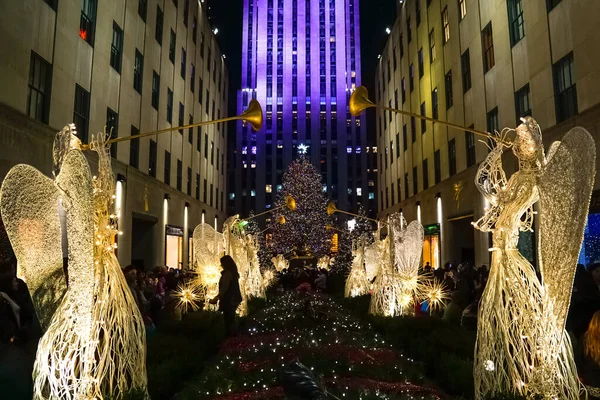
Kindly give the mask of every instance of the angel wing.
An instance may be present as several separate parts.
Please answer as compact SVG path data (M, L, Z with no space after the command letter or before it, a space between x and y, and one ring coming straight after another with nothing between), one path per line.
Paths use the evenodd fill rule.
M62 237L58 208L60 193L52 180L33 167L21 164L14 167L8 172L0 190L0 208L9 238L18 262L17 275L26 282L42 329L46 330L54 313L67 290L63 270Z
M544 166L538 178L540 218L539 253L539 265L545 287L553 303L559 327L564 327L570 302L574 275L584 233L595 175L595 142L591 135L582 127L575 127L566 134L561 142L556 142L552 145Z
M193 244L194 258L200 267L209 264L213 264L217 263L219 258L223 251L223 235L215 230L213 227L205 223L204 224L200 224L194 229L193 236Z
M422 253L424 237L424 227L416 220L410 223L407 228L399 232L397 231L394 232L394 251L395 265L398 272L402 276L408 277L417 275Z

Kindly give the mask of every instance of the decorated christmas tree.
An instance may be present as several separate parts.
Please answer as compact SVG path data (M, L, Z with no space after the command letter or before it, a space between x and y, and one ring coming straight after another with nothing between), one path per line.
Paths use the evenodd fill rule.
M282 189L273 207L283 207L271 217L270 227L273 237L273 249L276 254L288 255L295 251L299 255L305 255L318 258L329 253L332 233L325 229L331 218L326 214L327 199L322 192L321 176L315 167L305 157L300 157L289 165L283 176ZM285 199L288 195L294 198L297 206L296 210L292 211L285 207ZM284 216L286 224L279 224L279 216Z
M365 218L360 218L356 217L356 224L354 228L351 232L352 240L356 240L362 236L363 236L365 243L368 245L374 242L374 232L377 228L376 223L372 221ZM358 210L358 214L363 217L367 216L362 204L359 203Z
M338 236L338 252L335 254L333 264L332 262L331 268L332 272L341 274L345 276L348 274L351 268L352 264L353 257L352 252L352 243L354 236L351 231L349 231L347 227L343 227L345 228L337 232Z

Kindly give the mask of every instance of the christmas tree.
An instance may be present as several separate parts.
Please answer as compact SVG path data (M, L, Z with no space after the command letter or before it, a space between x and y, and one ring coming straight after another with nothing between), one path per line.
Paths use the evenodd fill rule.
M338 234L338 251L331 266L332 273L338 273L344 276L348 275L352 265L353 256L352 253L352 243L354 236L350 230L346 227L337 232Z
M356 224L354 228L351 232L352 236L352 240L356 240L362 236L364 241L365 241L365 245L369 245L373 243L374 239L374 232L377 227L374 221L372 221L366 218L366 213L362 205L359 202L358 213L362 218L356 218Z
M273 249L276 254L290 254L294 251L299 255L306 255L317 258L329 253L332 234L325 229L331 218L326 214L327 199L322 192L321 176L315 167L306 158L302 156L289 165L283 176L282 190L275 203L275 207L282 207L271 219L270 226L273 237ZM295 199L297 208L293 211L285 207L285 198L289 195ZM285 224L279 224L279 216L285 216Z

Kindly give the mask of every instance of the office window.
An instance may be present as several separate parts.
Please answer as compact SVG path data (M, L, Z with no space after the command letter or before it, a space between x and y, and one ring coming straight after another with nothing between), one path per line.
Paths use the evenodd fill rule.
M170 185L170 179L171 171L170 173L171 159L171 153L165 150L164 174L164 175L163 180L164 184Z
M395 203L395 196L394 183L392 183L391 186L391 205L393 206Z
M58 4L58 0L44 0L44 2L48 4L54 11L57 11Z
M179 111L178 126L180 127L184 125L184 115L185 109L184 111L184 106L180 101L179 106ZM183 129L179 129L178 132L181 134L183 134Z
M426 125L427 121L424 119L420 119L421 125L421 134L425 133L426 131ZM427 103L423 102L420 107L420 110L421 116L426 116L426 104Z
M396 133L396 158L398 158L400 157L401 149L400 138L400 134L398 133Z
M470 63L469 48L461 56L461 64L462 78L463 92L466 93L471 87L471 82Z
M557 124L575 115L578 111L576 87L574 73L574 64L573 53L571 52L556 63L554 64L553 68L555 95L556 119L557 119Z
M397 61L396 48L394 48L393 51L393 66L395 72L397 69Z
M429 51L430 63L432 63L435 61L436 57L435 43L435 39L434 30L432 29L429 34Z
M182 46L181 59L181 76L185 81L186 73L186 51Z
M204 138L204 156L207 160L208 156L208 135L209 134L205 133Z
M418 192L418 175L417 168L415 165L413 168L413 194L417 194Z
M205 105L205 110L206 114L209 114L209 109L210 105L209 98L209 91L207 88L206 92Z
M529 84L527 84L524 86L515 93L515 103L516 115L517 125L520 121L520 118L526 116L530 116L531 114L530 93L530 89Z
M121 72L122 61L123 41L123 30L119 27L117 23L113 21L113 31L111 47L110 64L117 72Z
M156 25L155 28L155 38L159 45L162 45L163 28L164 16L162 9L158 6L157 7Z
M48 124L49 120L50 98L51 92L52 70L52 66L41 57L32 51L30 61L29 84L27 110L27 115L43 123Z
M397 180L397 197L399 202L400 202L402 198L401 197L401 180L399 177Z
M404 104L406 99L406 82L404 76L401 81L401 94L402 104Z
M188 128L188 142L191 144L193 144L193 128ZM194 116L190 115L188 117L188 125L192 125L193 123L193 117Z
M547 4L547 11L549 12L557 6L562 0L546 0Z
M207 203L208 193L207 185L207 181L205 178L203 181L203 202L206 203Z
M403 126L403 146L404 151L407 151L408 147L407 132L407 126L405 123Z
M399 45L400 57L402 58L404 55L403 36L404 35L400 35L399 40Z
M438 117L438 90L436 86L432 92L432 118L437 119Z
M212 183L210 185L210 203L209 203L212 208L213 205L213 189L214 187Z
M135 168L139 168L139 138L129 140L130 146L130 150L129 165ZM139 135L139 129L132 125L131 128L131 136Z
M416 118L413 116L411 116L411 129L412 139L412 143L415 143L416 141Z
M447 43L449 41L450 37L450 32L449 19L448 10L447 6L443 8L442 14L443 32L444 30L443 39L443 44Z
M187 187L187 195L191 196L192 188L192 168L188 167L187 170L187 183L186 181Z
M88 92L80 86L76 84L75 92L74 107L74 113L73 120L75 124L79 137L83 143L87 143L88 141L89 117L90 93Z
M390 165L393 164L394 149L394 145L393 141L390 141Z
M437 184L442 181L441 180L441 158L440 151L439 149L435 151L434 156L434 174L435 184Z
M218 172L219 169L219 163L220 151L217 147L216 154L217 154L216 157L216 168Z
M412 38L412 34L411 31L412 29L410 17L408 17L407 20L407 42L410 43Z
M414 66L412 63L409 67L409 88L411 93L413 92L414 88Z
M177 190L181 191L182 189L182 161L177 159L176 183Z
M524 36L524 21L522 4L522 0L508 0L507 3L508 7L509 27L511 43L512 47L521 40Z
M498 120L498 107L495 107L495 108L488 112L486 117L487 125L487 131L490 133L498 132L499 131Z
M424 74L424 67L423 50L421 47L418 52L418 63L419 73L419 77L422 78Z
M94 45L95 28L96 18L97 4L97 0L82 0L82 6L80 19L79 36L89 44L92 46Z
M150 140L149 153L149 168L148 173L150 177L156 178L157 160L157 142L154 140Z
M147 10L147 0L138 0L138 14L142 19L145 23L146 22Z
M191 68L190 85L190 90L193 94L195 90L195 68L194 64L191 64ZM200 96L198 97L201 97L201 93L200 91Z
M151 100L152 106L155 110L158 110L159 103L160 83L160 76L155 72L157 71L153 71L152 92L152 96Z
M199 86L198 98L199 104L202 104L203 92L203 80L201 76L199 79L199 83L198 88Z
M405 199L409 197L409 175L407 171L404 176L404 185Z
M472 132L465 132L466 149L467 161L467 168L472 166L475 165L476 161L475 140L474 135Z
M423 190L427 189L429 187L428 182L428 159L424 159L422 162L423 178Z
M189 0L184 0L184 8L183 17L184 21L183 21L186 28L188 26L189 8Z
M488 72L495 64L494 51L493 42L492 27L491 22L486 25L482 32L483 62L484 60L484 73Z
M415 3L415 11L416 17L417 27L420 25L421 21L421 13L420 0L416 0Z
M196 177L196 182L195 193L195 197L198 201L200 198L200 176L197 172Z
M459 0L459 6L460 16L460 20L461 20L466 16L467 12L466 0Z
M106 126L106 130L109 134L110 139L118 138L118 113L109 108L107 108ZM117 143L112 143L110 150L111 157L116 158L117 156Z
M210 150L210 155L211 165L214 165L214 143L215 142L211 141Z
M452 80L452 71L450 70L446 73L445 78L445 89L446 105L447 109L448 109L453 106L453 101Z
M385 189L385 207L388 208L389 206L389 189L387 186ZM383 204L382 205L383 207Z
M450 176L451 176L455 175L457 171L456 160L456 143L455 139L451 139L448 143L448 152L449 168L449 172Z
M168 88L167 99L167 122L172 123L173 103L173 93L170 88Z
M143 71L143 67L144 59L143 55L136 49L135 55L134 70L134 79L133 84L134 88L138 93L142 94Z
M175 32L171 29L170 34L169 54L169 60L174 64L175 59L176 43L176 36Z

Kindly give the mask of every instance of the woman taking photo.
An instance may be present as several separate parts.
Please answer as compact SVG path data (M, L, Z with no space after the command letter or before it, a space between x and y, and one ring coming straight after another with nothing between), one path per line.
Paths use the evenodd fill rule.
M590 399L600 399L600 310L597 310L593 316L590 322L587 330L580 341L578 348L576 361L579 375L582 382L586 387Z
M235 332L235 312L242 300L239 284L239 274L235 263L231 256L227 255L220 258L221 267L223 268L219 282L219 294L209 302L212 304L219 302L219 310L223 312L226 332L227 336L232 336Z

